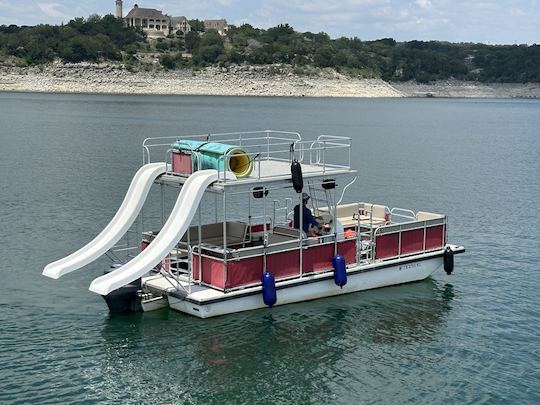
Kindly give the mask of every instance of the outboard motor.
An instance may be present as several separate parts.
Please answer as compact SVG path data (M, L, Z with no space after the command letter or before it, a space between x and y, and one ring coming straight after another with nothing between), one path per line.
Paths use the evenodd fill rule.
M139 278L131 283L111 292L105 296L103 296L111 313L142 312L141 297L138 292L141 290L141 279ZM103 274L107 274L122 266L121 264L112 264L109 269L105 270Z

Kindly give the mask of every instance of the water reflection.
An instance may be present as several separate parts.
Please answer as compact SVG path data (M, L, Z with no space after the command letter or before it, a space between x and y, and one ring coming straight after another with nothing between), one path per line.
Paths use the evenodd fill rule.
M215 399L217 393L222 400L257 401L257 386L268 384L276 396L273 400L312 401L320 392L331 392L336 376L347 369L358 369L358 364L352 365L365 357L378 356L372 351L381 346L427 342L436 338L454 299L453 286L429 279L423 282L286 306L230 315L213 319L202 320L168 310L144 314L110 317L105 320L102 334L106 347L104 366L108 373L117 376L106 385L114 385L129 369L134 376L143 373L161 387L167 381L176 387L175 392L182 397L190 392L188 388L196 389L197 399L205 401ZM301 390L295 389L292 383L301 381L307 385Z

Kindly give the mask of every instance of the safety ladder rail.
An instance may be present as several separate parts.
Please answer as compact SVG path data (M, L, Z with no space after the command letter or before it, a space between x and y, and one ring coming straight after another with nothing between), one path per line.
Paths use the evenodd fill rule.
M373 261L375 253L374 231L372 213L368 211L369 217L369 226L361 223L360 214L354 214L353 217L357 222L355 228L357 235L357 263L370 263ZM350 183L353 184L356 178ZM364 231L361 229L368 229Z

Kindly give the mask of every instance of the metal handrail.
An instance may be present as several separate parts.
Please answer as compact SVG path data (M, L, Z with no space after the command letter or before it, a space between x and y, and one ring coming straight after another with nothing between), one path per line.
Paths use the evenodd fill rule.
M353 180L350 182L343 188L342 193L339 200L336 202L336 206L339 206L341 203L344 197L346 190L357 181L357 176L355 176Z
M398 254L394 256L384 258L384 260L387 260L395 258L400 258L404 255L402 253L401 236L403 232L422 229L423 231L423 246L421 252L424 253L429 252L426 248L426 241L427 229L438 226L443 226L443 231L444 233L447 226L447 218L443 217L442 223L428 224L429 220L420 220L412 221L404 223L396 223L387 225L383 225L375 229L373 236L372 241L375 247L373 254L373 259L375 259L376 251L376 243L375 243L377 236L382 236L381 233L386 229L391 228L395 228L396 230L387 234L392 234L399 233ZM412 228L408 227L406 228L402 228L405 226L415 222L418 222L419 226ZM411 255L420 253L420 251L416 252L410 253ZM434 249L430 249L430 251Z
M345 168L350 168L351 144L351 138L342 136L320 135L316 141L303 141L301 135L296 132L266 130L262 131L255 131L209 134L182 136L150 137L143 140L143 163L151 163L151 149L166 147L165 155L167 163L171 144L182 139L202 140L229 143L236 143L240 146L247 148L254 148L259 150L247 153L258 160L262 158L284 161L290 160L278 156L289 154L292 150L300 162L304 161L306 151L310 152L310 162L323 166L324 173L326 166ZM331 164L325 160L326 152L333 149L348 149L348 165ZM191 149L192 154L197 152ZM238 156L238 154L228 156Z
M390 214L393 222L394 217L404 218L408 220L410 220L407 222L416 221L416 214L412 211L413 210L396 207L395 207L390 210Z

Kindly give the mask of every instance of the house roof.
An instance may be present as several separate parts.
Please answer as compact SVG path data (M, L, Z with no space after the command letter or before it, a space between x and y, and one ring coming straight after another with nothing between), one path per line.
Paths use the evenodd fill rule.
M147 8L143 8L136 6L123 18L137 18L160 19L165 19L170 18L165 15L159 10Z
M226 25L227 23L225 19L208 19L203 21L205 25L208 24L208 25L215 24L221 24Z
M180 23L186 21L188 21L186 17L184 16L179 16L177 17L171 17L171 23L173 24Z

